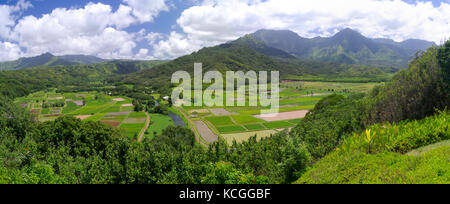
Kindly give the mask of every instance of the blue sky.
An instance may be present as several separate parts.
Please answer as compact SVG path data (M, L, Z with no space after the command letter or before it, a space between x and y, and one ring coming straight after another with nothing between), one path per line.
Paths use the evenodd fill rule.
M260 29L289 29L305 37L330 36L342 29L348 27L355 29L367 36L389 38L399 41L411 38L424 39L438 43L450 37L450 0L432 0L426 1L404 0L317 0L313 1L303 0L0 0L0 61L14 60L20 57L35 56L48 51L56 55L77 54L93 55L110 59L115 58L138 59L172 59L198 50L204 47L223 43Z

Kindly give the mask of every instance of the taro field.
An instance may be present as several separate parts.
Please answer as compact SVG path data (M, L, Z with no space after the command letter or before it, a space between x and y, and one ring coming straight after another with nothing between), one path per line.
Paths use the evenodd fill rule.
M62 116L72 116L87 121L98 121L111 126L119 128L122 134L130 138L137 139L137 136L141 133L146 131L144 130L147 120L145 113L138 112L140 113L133 112L134 107L130 98L118 96L108 96L104 94L93 92L69 93L58 93L54 92L39 92L31 94L29 96L16 99L15 103L27 108L40 122L52 121Z

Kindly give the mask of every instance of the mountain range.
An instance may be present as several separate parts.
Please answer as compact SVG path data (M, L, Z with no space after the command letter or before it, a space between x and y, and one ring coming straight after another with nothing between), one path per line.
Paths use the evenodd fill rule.
M290 58L294 57L301 60L313 60L323 62L329 62L341 64L356 64L376 66L378 67L407 68L409 62L415 55L418 51L423 51L432 46L436 46L435 42L413 39L406 40L402 42L396 42L390 39L375 39L367 38L357 31L348 28L342 30L333 36L329 37L303 38L293 31L285 30L260 30L252 34L250 34L230 43L235 43L248 46L260 52L273 57Z
M234 41L210 48L205 48L197 52L179 58L163 66L162 72L187 69L188 63L203 62L207 67L222 70L234 70L238 68L258 70L270 70L277 69L285 75L327 74L347 71L348 65L357 65L359 71L376 67L388 72L395 70L406 68L409 62L417 53L435 45L435 43L422 40L411 39L399 42L389 39L375 38L377 39L367 38L357 31L347 28L330 37L303 38L293 31L285 30L260 30L254 33L246 35ZM52 67L60 65L65 66L102 63L108 61L94 56L76 55L54 56L48 52L39 56L24 58L7 62L0 62L0 70L17 70L35 67ZM372 66L370 68L358 65Z
M386 81L392 73L407 67L409 61L413 59L416 53L435 45L434 43L422 40L407 40L399 43L389 39L369 39L353 29L345 29L328 38L319 37L310 39L301 37L293 31L273 30L260 30L254 33L246 35L236 40L217 46L204 48L189 55L184 56L152 68L143 70L125 77L125 83L143 83L150 86L152 79L158 78L162 81L166 80L173 73L181 70L193 73L193 63L202 62L204 71L216 70L224 73L228 71L271 71L275 70L280 71L281 79L296 80L362 82L375 82Z
M97 57L84 55L75 55L55 56L50 53L45 53L39 56L31 57L24 57L14 61L0 62L0 70L17 70L40 66L52 67L60 65L68 66L72 65L83 64L92 64L105 62L106 60Z

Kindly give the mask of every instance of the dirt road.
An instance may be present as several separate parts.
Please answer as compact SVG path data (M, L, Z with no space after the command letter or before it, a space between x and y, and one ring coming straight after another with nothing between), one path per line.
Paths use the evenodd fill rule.
M147 118L146 120L146 124L144 128L145 129L142 129L140 133L138 138L138 142L142 142L143 138L144 135L146 130L149 128L150 122L150 116L146 111L145 113Z

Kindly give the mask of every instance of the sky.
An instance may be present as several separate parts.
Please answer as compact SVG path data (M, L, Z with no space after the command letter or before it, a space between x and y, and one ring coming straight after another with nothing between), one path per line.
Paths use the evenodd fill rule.
M345 28L352 28L371 38L388 38L398 41L414 38L428 40L440 44L446 39L450 39L450 0L279 0L0 0L0 61L16 60L21 57L35 56L48 52L58 56L79 54L96 56L106 59L137 59L141 60L172 59L194 52L204 47L213 46L233 40L261 29L291 30L303 37L331 36Z

